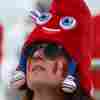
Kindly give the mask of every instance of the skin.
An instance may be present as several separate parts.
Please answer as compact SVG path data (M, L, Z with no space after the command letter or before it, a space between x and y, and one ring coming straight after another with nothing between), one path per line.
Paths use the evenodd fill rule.
M60 92L60 84L64 78L63 72L64 72L63 68L66 63L67 66L65 58L60 56L61 57L58 57L52 60L50 59L46 59L44 55L42 53L41 56L36 52L38 52L40 51L37 51L34 53L33 58L29 58L27 64L27 84L30 89L34 91L34 96L32 100L34 99L35 100L48 100L46 99L51 100L60 100L64 99L64 94ZM37 55L35 55L35 53L37 53Z

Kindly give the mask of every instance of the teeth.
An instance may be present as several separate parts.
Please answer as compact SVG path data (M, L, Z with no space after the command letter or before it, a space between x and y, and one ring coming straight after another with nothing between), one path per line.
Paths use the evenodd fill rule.
M61 30L59 29L55 29L44 27L42 27L44 31L45 30L51 32L59 32Z

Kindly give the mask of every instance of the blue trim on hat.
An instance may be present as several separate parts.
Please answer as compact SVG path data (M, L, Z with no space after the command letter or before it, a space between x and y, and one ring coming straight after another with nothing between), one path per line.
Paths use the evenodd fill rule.
M24 50L21 54L20 61L19 60L19 65L18 69L24 72L25 74L26 72L26 68L27 58L32 51L32 48L27 48L25 53Z
M19 68L17 68L25 73L26 73L26 67L27 57L23 54L22 53L19 64Z
M69 61L68 68L68 75L70 75L74 76L74 75L76 71L76 63L73 59L70 63Z

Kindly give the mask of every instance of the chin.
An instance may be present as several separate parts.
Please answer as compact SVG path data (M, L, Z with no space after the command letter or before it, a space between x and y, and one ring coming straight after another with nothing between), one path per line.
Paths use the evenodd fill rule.
M60 82L59 81L55 81L43 80L33 80L33 81L28 84L30 85L28 85L30 89L34 89L39 88L37 89L41 88L39 89L46 88L52 88L59 87L60 86Z

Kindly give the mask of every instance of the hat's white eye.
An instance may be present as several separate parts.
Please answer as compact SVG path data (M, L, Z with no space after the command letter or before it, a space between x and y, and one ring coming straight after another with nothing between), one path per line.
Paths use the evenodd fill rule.
M76 28L76 19L73 17L66 16L66 17L61 18L60 23L59 23L61 27L62 28L66 30L73 29L75 26Z
M42 13L37 19L37 24L42 25L47 23L52 17L53 16L49 13Z

